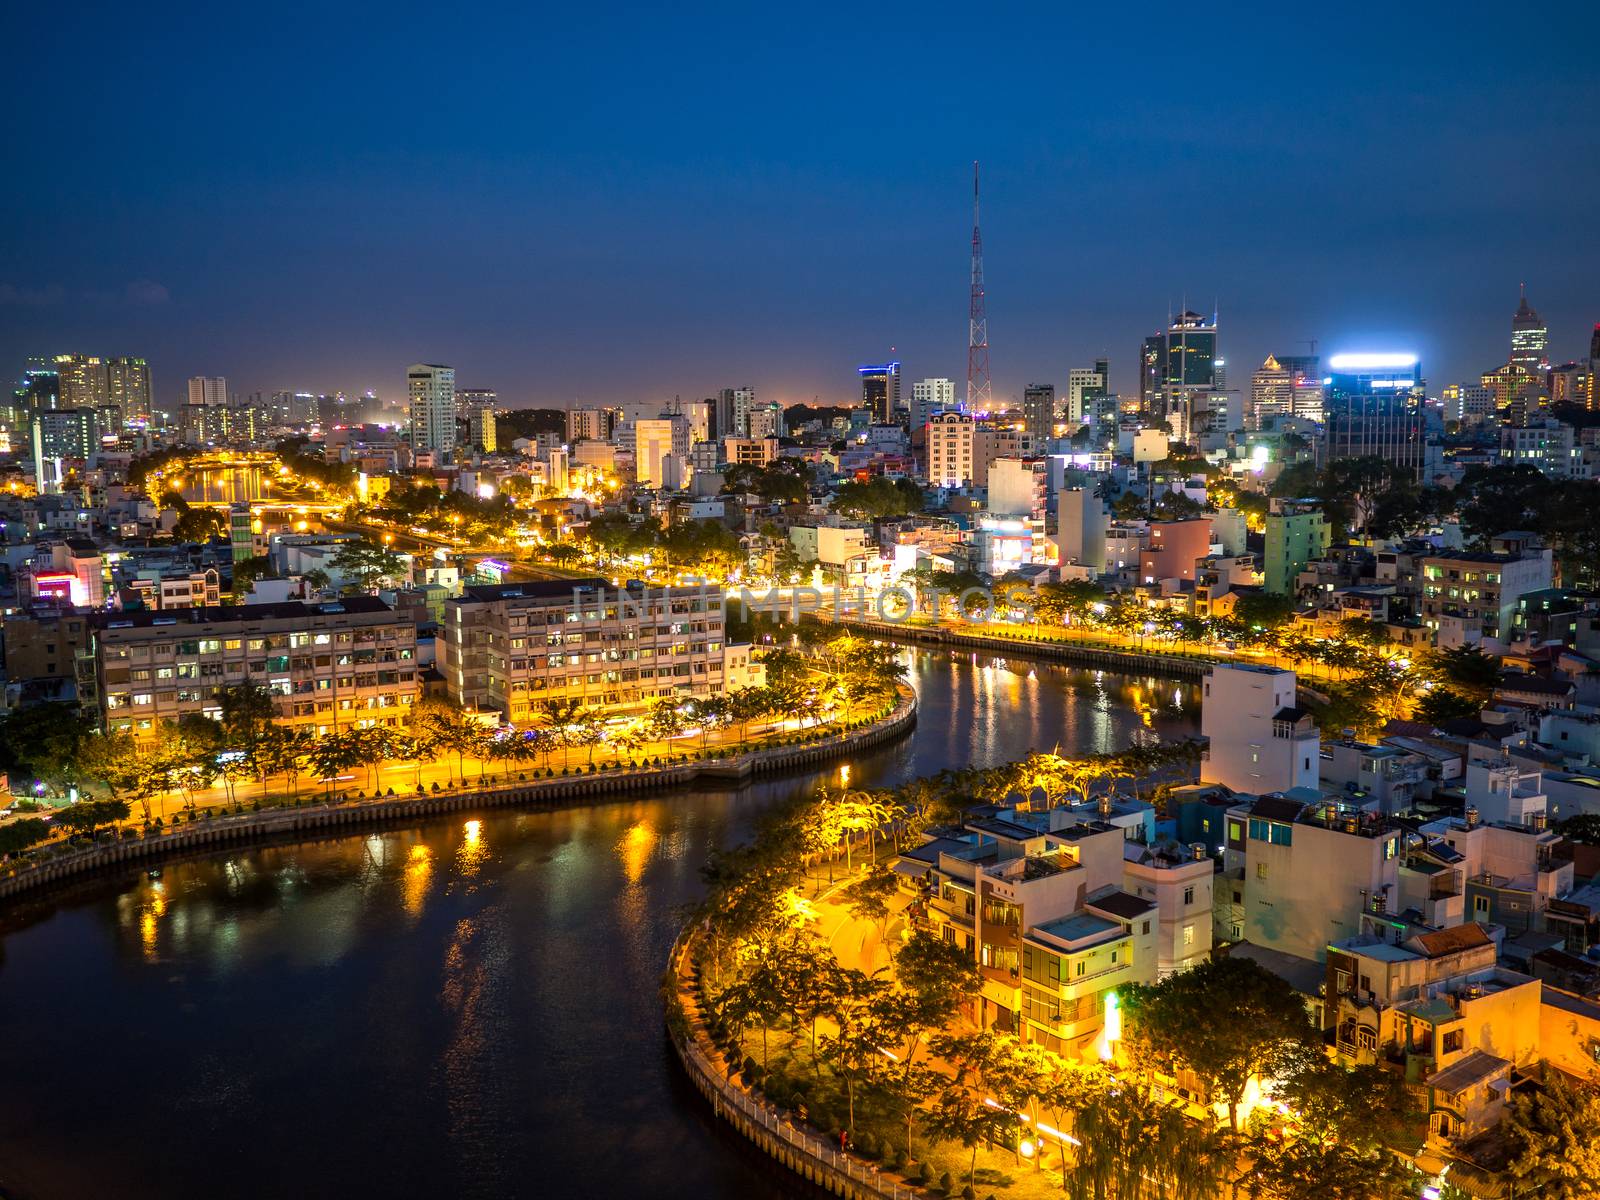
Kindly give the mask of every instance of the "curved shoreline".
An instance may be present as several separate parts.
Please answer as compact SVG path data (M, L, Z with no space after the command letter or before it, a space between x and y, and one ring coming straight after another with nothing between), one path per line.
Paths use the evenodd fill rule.
M418 796L343 800L208 818L159 831L126 828L117 840L63 853L43 861L21 865L0 876L0 903L107 871L227 847L296 839L372 824L405 823L453 812L522 805L543 808L575 807L652 790L685 786L700 778L734 782L810 767L850 753L873 749L906 735L917 722L916 694L905 685L898 703L889 713L871 724L813 742L701 759L663 767L613 769L498 785L468 786Z
M914 1200L931 1195L924 1189L850 1153L839 1150L768 1101L734 1084L726 1061L718 1071L721 1054L707 1039L700 1017L699 998L692 984L688 967L694 932L686 927L672 945L666 975L666 1029L681 1068L711 1106L714 1114L772 1159L820 1189L848 1200Z

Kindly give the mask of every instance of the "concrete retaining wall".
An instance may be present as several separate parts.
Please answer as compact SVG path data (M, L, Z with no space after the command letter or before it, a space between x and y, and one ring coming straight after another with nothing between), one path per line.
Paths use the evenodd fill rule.
M1017 640L983 635L966 634L944 627L928 627L852 619L828 622L867 636L910 645L959 648L1014 657L1063 662L1127 674L1146 674L1187 679L1202 679L1211 665L1224 660L1201 655L1183 656L1114 650L1059 642Z
M0 868L0 900L74 880L91 874L197 851L305 835L324 835L371 823L408 823L449 813L510 806L553 808L600 802L630 794L686 785L700 778L733 781L809 768L847 754L869 750L905 735L916 723L915 697L907 687L893 711L875 724L807 745L786 746L663 767L624 769L459 789L391 799L343 799L296 808L277 808L249 814L223 815L157 831L125 827L116 840Z

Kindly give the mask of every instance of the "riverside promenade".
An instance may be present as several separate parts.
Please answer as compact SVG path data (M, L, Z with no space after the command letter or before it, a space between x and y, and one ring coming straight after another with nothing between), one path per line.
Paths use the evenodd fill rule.
M561 808L602 802L640 792L687 786L700 780L731 782L810 768L851 754L869 751L903 737L916 725L916 695L904 685L896 705L884 716L860 727L806 741L741 753L716 751L678 763L653 767L620 767L612 765L540 779L519 778L459 785L413 795L368 796L346 791L325 800L246 813L222 813L212 808L187 823L155 828L129 825L103 833L93 845L58 844L0 867L0 901L108 871L238 845L342 834L353 827L377 824L406 824L441 815L499 807Z

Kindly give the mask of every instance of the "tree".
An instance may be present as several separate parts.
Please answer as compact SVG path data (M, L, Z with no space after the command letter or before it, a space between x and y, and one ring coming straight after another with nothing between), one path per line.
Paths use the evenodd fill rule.
M380 582L403 580L410 574L407 561L384 546L365 539L344 542L330 562L333 571L352 582L359 591L373 592Z
M80 756L85 740L93 735L93 726L73 704L52 702L16 708L0 721L0 766L17 786L25 780L41 782L50 790L61 794L82 778Z
M1307 1046L1296 1064L1274 1090L1274 1097L1287 1105L1296 1119L1299 1137L1325 1145L1339 1143L1361 1154L1378 1155L1383 1151L1416 1149L1421 1132L1418 1126L1421 1114L1401 1074L1372 1063L1348 1068L1328 1058L1320 1046Z
M266 556L253 556L233 565L231 590L234 597L241 598L248 594L256 580L263 578L276 578L270 559Z
M1542 1086L1532 1094L1513 1090L1505 1128L1512 1150L1506 1171L1519 1182L1518 1195L1528 1188L1545 1200L1593 1200L1600 1195L1600 1138L1595 1137L1600 1125L1600 1089L1589 1083L1573 1083L1556 1070L1547 1068Z
M968 1179L975 1184L977 1147L985 1140L1010 1143L1021 1129L1021 1117L1016 1111L990 1103L996 1078L1003 1073L1013 1045L1013 1040L986 1030L975 1034L943 1035L932 1042L932 1049L956 1070L954 1078L935 1103L923 1124L930 1137L940 1140L956 1141L971 1150Z
M71 833L83 833L91 835L101 827L126 819L130 812L129 803L119 800L108 799L104 800L84 800L57 811L53 817L53 823Z
M224 516L217 510L191 507L183 510L173 527L173 537L179 542L208 542L225 534L226 524Z
M881 943L891 911L887 902L898 892L897 878L894 873L881 865L875 865L872 870L843 889L840 896L847 903L851 915L854 919L873 923L877 926Z
M0 858L7 858L47 839L50 835L49 825L41 818L22 818L0 826Z
M1422 693L1413 710L1413 716L1419 721L1437 726L1447 721L1476 717L1482 708L1480 702L1447 687L1436 686Z
M850 481L843 484L837 489L832 506L833 511L858 520L880 520L922 511L926 500L922 490L909 480L903 479L892 480L879 476L866 482Z
M1123 996L1133 1037L1160 1062L1194 1071L1211 1092L1227 1102L1231 1129L1238 1130L1238 1106L1252 1077L1268 1078L1290 1066L1295 1052L1315 1038L1303 1000L1285 981L1245 957L1217 957L1151 985L1130 987Z
M1252 1195L1266 1194L1279 1200L1396 1200L1411 1193L1407 1189L1407 1173L1394 1155L1374 1157L1342 1143L1262 1136L1253 1140L1250 1147L1253 1157L1251 1176Z
M220 725L226 749L243 751L253 762L266 730L272 726L276 713L272 690L258 680L247 678L237 684L225 686L217 691L217 700L220 710Z

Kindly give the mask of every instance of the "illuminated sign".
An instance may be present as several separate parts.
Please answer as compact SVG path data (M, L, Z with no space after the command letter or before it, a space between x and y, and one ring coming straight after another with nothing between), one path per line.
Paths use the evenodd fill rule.
M1357 353L1332 356L1329 360L1329 364L1333 369L1343 371L1352 371L1414 367L1418 361L1417 356L1409 354L1375 354Z

